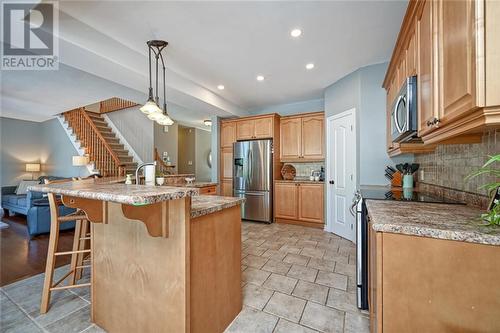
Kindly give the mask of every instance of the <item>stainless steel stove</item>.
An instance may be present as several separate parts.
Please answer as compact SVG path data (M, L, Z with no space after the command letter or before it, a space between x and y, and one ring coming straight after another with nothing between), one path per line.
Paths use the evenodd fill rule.
M451 200L443 197L439 197L428 193L416 191L412 189L390 189L386 187L371 187L361 187L355 194L351 208L351 212L356 218L356 255L357 259L356 264L357 298L357 306L361 309L368 309L368 215L365 203L366 199L375 200L388 200L416 202L452 204L464 204L464 203Z

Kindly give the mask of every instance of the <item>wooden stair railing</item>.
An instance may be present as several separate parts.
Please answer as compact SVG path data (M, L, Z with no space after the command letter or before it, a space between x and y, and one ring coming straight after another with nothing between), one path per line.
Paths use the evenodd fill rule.
M120 98L116 97L114 97L100 102L100 113L106 113L120 110L132 107L138 105L137 103Z
M125 166L120 160L117 155L110 146L89 116L83 108L80 108L62 113L64 117L77 136L77 139L81 141L87 155L89 155L90 160L95 162L95 166L100 172L102 176L121 176L125 174Z
M160 156L158 152L157 148L154 148L153 160L157 162L157 167L162 174L173 174L173 170L175 167L175 165L167 165Z

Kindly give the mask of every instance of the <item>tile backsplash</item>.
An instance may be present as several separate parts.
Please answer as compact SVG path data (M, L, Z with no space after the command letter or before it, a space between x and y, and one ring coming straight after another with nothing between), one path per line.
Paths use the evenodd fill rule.
M304 177L308 177L310 176L312 171L320 171L322 166L323 168L324 166L324 162L301 162L295 163L291 162L293 163L284 163L286 164L290 164L294 166L296 170L296 177L302 178Z
M487 195L487 191L478 188L484 184L494 180L492 176L482 175L467 181L465 180L466 176L479 169L486 161L489 155L500 154L500 130L485 132L481 143L475 144L439 145L434 152L425 154L419 154L415 155L415 161L420 164L420 169L418 173L418 177L422 183L440 186L456 190L479 194L483 195Z

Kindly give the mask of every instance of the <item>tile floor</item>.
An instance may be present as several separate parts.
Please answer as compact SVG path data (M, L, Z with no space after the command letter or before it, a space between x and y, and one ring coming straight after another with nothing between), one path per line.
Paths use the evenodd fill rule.
M297 226L276 224L270 225L244 222L242 229L242 268L243 310L225 332L253 333L278 332L368 332L369 320L366 312L358 311L355 302L355 248L352 243L332 234L320 230ZM43 273L0 288L0 331L5 332L84 332L88 333L104 331L90 322L90 296L88 288L60 291L53 294L51 310L45 315L39 315L40 296L43 282ZM63 267L56 270L56 276L62 276L67 268Z

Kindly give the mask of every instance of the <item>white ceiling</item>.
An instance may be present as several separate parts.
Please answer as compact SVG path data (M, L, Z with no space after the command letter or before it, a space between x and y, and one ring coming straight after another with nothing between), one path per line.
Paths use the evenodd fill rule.
M2 82L2 113L7 111L41 119L73 107L92 103L104 96L127 97L141 103L147 89L147 49L145 43L148 39L165 39L171 44L166 49L168 74L168 100L185 109L197 110L193 116L201 119L209 115L241 115L250 110L278 104L294 102L322 97L324 88L360 67L389 60L408 1L254 2L227 1L223 2L111 1L60 1L60 61L64 64L58 73L37 72L3 72ZM304 32L297 40L290 37L289 31L297 26ZM304 65L314 61L316 68L307 72ZM257 82L254 77L259 74L265 75L265 81ZM217 84L223 84L226 88L223 92L216 89ZM28 87L22 83L37 82L36 87Z

